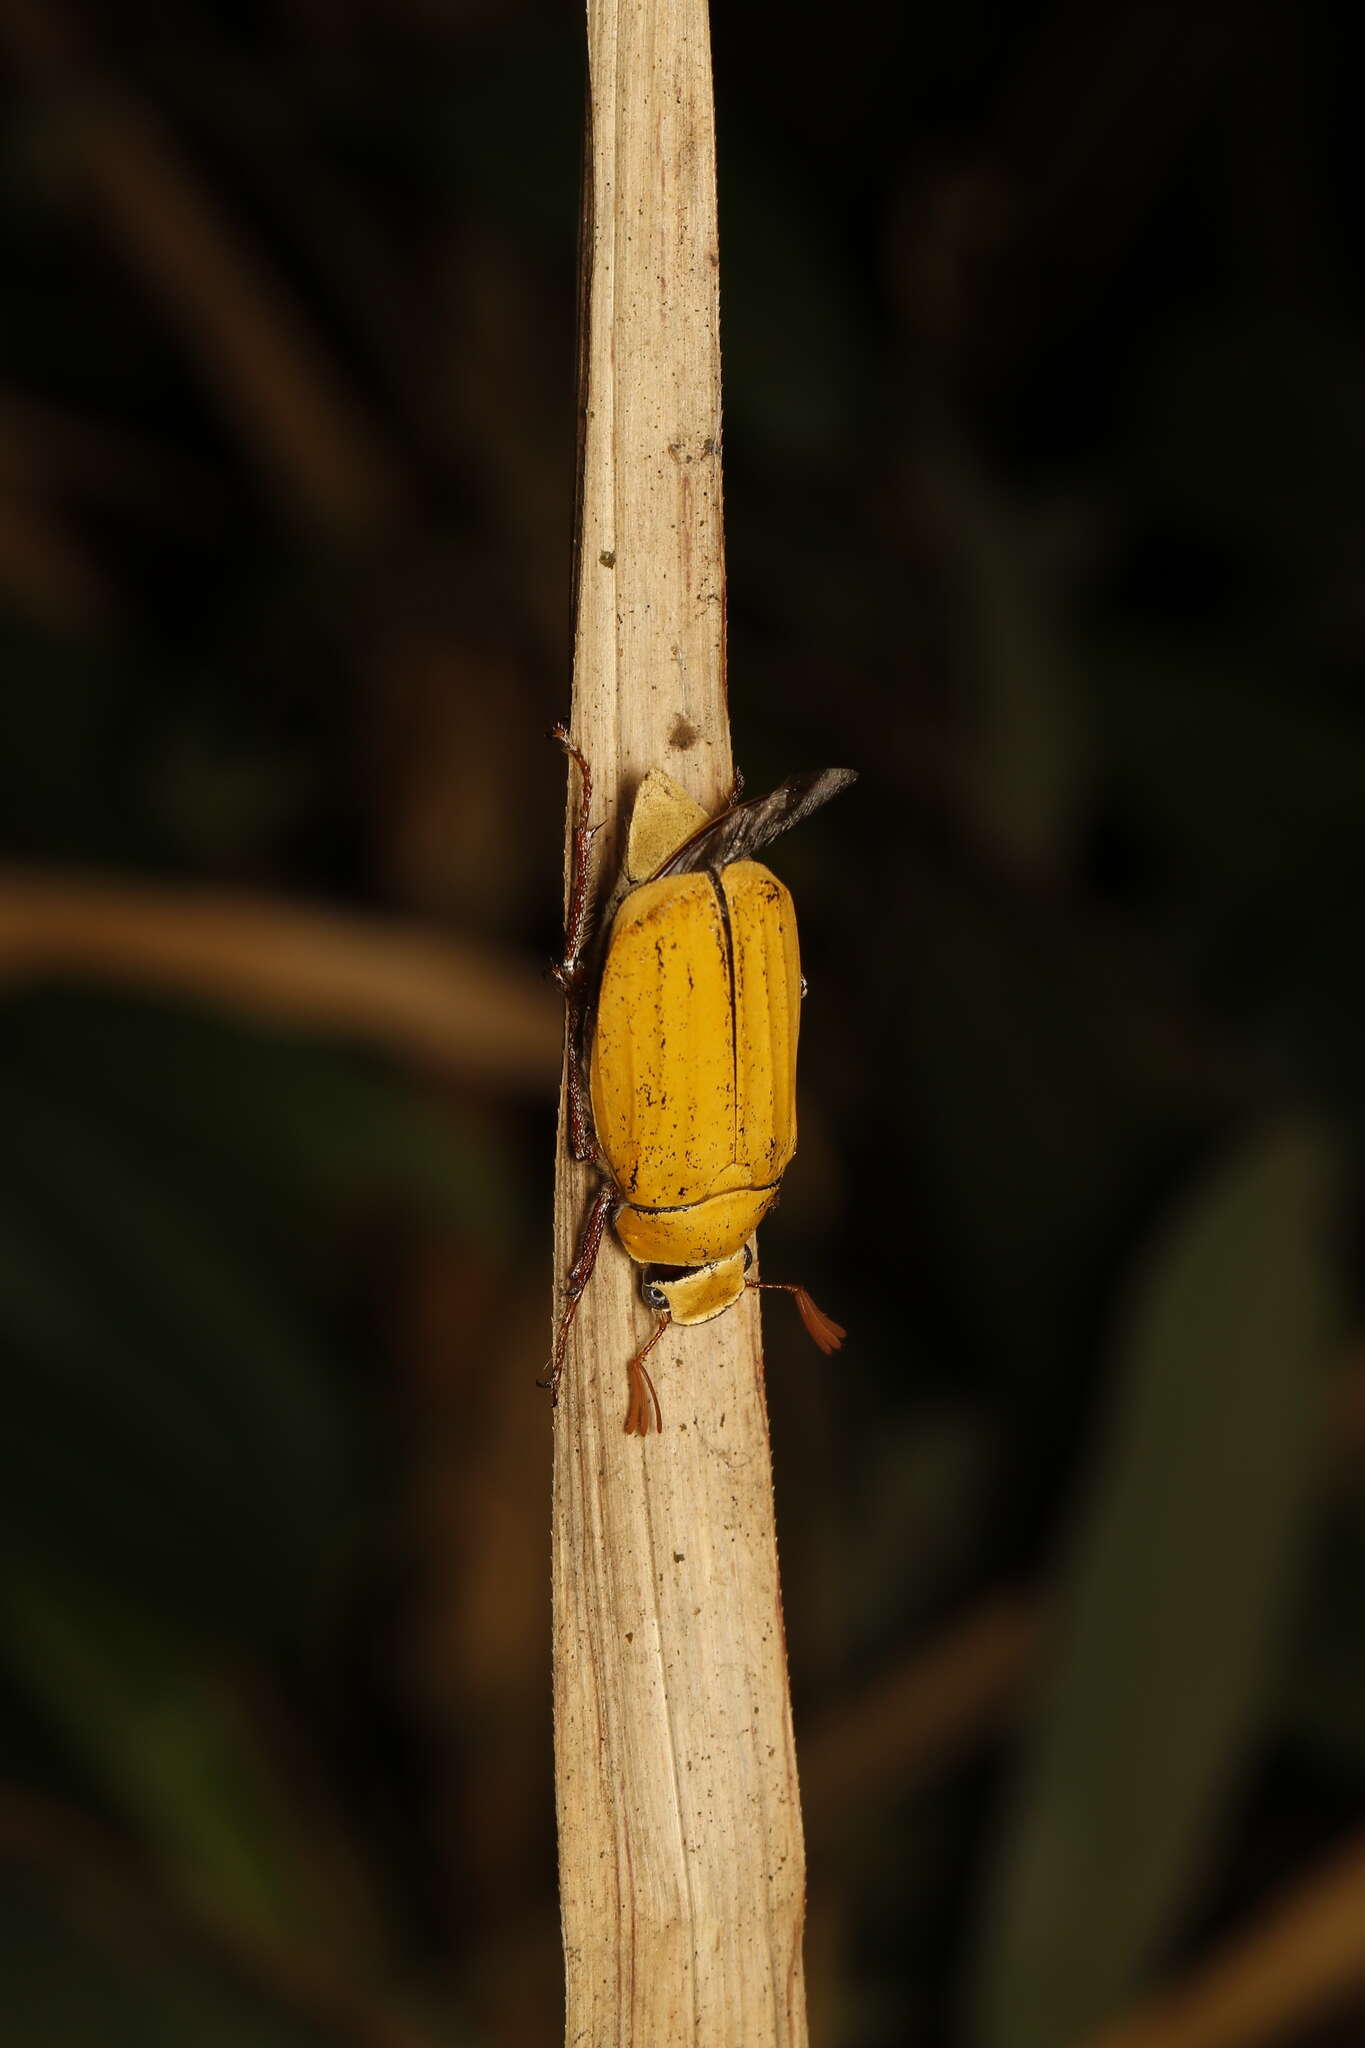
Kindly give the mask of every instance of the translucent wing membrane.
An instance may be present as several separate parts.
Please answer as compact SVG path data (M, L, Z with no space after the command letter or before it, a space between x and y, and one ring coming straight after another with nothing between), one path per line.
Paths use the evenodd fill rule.
M720 869L728 864L750 858L858 779L853 769L833 768L794 776L766 796L736 805L694 833L658 868L656 878L705 869Z

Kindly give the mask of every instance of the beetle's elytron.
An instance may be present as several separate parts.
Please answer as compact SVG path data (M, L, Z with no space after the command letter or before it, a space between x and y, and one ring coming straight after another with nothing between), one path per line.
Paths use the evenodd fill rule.
M629 1256L642 1267L643 1298L661 1313L655 1331L629 1364L628 1433L646 1435L662 1416L645 1360L670 1323L696 1325L719 1315L757 1282L748 1279L749 1241L774 1201L796 1145L795 1068L802 983L793 903L787 888L752 855L852 782L855 771L833 769L794 778L766 797L732 805L712 819L657 768L643 780L632 811L622 879L611 899L600 965L588 956L591 774L582 754L559 726L553 731L580 772L580 803L574 836L564 959L555 970L568 1005L568 1118L574 1159L599 1159L605 1171L570 1272L547 1385L556 1391L563 1371L569 1331L610 1221ZM814 1341L829 1353L845 1336L799 1286L786 1284Z

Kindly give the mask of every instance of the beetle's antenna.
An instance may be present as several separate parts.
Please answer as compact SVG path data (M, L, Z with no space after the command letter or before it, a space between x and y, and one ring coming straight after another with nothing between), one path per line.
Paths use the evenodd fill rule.
M653 1424L657 1431L662 1432L662 1416L658 1395L643 1362L670 1325L671 1315L664 1313L654 1331L643 1347L629 1362L630 1386L630 1399L625 1425L625 1433L647 1436L651 1425L651 1403Z
M799 1284L746 1281L745 1286L756 1290L785 1291L792 1295L807 1332L824 1354L829 1355L841 1348L848 1332L820 1310L806 1289Z

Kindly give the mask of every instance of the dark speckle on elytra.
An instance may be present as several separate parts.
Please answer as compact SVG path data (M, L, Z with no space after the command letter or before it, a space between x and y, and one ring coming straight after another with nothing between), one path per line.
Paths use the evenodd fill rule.
M605 568L614 568L616 559L614 550L602 549L599 554L599 564Z
M678 751L688 751L696 745L700 736L698 728L680 712L675 718L669 737L669 746Z
M675 1552L673 1554L673 1560L675 1563L679 1563L685 1560L685 1553Z

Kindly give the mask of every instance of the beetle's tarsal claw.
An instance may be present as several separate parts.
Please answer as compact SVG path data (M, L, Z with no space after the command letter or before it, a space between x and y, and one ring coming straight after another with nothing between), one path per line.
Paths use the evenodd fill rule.
M792 1289L798 1311L809 1335L823 1353L829 1355L841 1348L847 1334L846 1330L822 1312L804 1287L797 1285Z
M552 1408L557 1408L559 1385L563 1375L565 1359L564 1354L567 1328L561 1334L556 1346L556 1351L545 1377L536 1382L538 1389L550 1392Z

